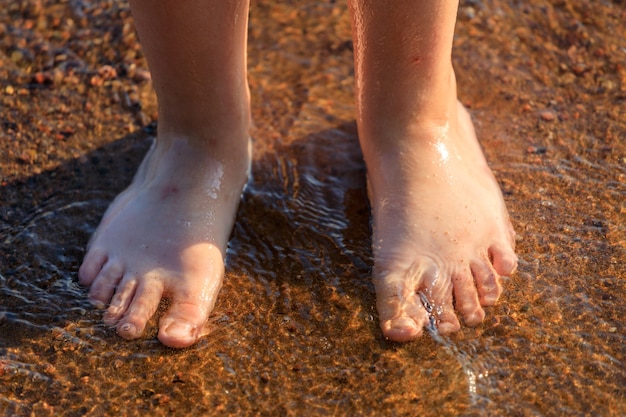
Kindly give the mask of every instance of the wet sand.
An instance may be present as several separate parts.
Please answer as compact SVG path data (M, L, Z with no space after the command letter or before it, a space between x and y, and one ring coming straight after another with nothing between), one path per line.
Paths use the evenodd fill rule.
M415 415L626 416L626 266L626 25L626 9L622 1L462 1L454 52L461 101L469 107L488 159L502 187L518 235L519 271L505 282L505 296L488 313L484 324L445 338L433 331L414 343L398 344L384 340L378 328L372 283L369 218L364 173L354 120L352 46L345 2L252 2L248 66L253 103L255 157L252 179L243 198L228 254L226 282L210 321L212 332L194 347L176 352L156 342L156 319L143 339L127 343L101 322L101 312L91 308L76 276L88 239L111 199L129 183L155 132L156 104L126 3L119 1L0 1L0 379L0 415Z

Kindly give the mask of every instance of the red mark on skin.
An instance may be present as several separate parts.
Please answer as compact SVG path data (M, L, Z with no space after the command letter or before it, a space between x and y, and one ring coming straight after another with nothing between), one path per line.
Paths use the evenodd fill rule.
M419 64L421 61L421 57L419 56L415 56L411 58L411 62L415 64Z
M173 194L174 194L178 193L179 189L175 186L170 186L172 187L166 187L162 190L161 195L161 199L164 200Z

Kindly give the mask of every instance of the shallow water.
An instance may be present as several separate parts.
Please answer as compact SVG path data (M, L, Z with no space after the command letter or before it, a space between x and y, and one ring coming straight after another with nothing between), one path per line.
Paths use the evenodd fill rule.
M0 216L0 413L8 415L192 415L215 414L260 415L626 415L626 339L624 326L626 285L626 114L626 33L620 22L626 13L617 2L594 3L594 10L582 0L552 5L530 1L523 7L500 1L462 2L455 53L461 100L469 106L487 156L502 187L518 234L519 272L505 281L506 295L488 312L484 325L446 337L432 329L418 342L397 345L383 339L378 328L371 272L370 230L364 167L358 147L352 100L353 75L349 26L344 4L254 2L251 18L249 67L255 125L253 175L243 197L228 253L226 282L210 321L211 334L192 348L177 352L156 342L156 319L144 339L127 343L101 322L101 313L90 306L76 276L85 245L109 202L129 181L152 139L154 102L148 81L138 81L126 72L98 87L91 80L109 59L127 66L136 41L124 26L129 20L124 4L113 2L44 2L41 11L0 1L5 28L0 31L0 87L25 88L28 94L5 94L2 134ZM41 87L31 80L37 66L59 68L63 61L50 64L36 58L37 42L74 54L77 84L65 80ZM38 15L74 16L75 25L27 25ZM141 110L118 98L123 93L140 98ZM93 41L112 32L111 46ZM40 128L42 120L52 126L51 138ZM75 132L59 139L66 122ZM87 115L85 100L96 110ZM14 60L16 48L26 51ZM64 30L71 38L64 47ZM86 24L76 15L82 9ZM69 78L67 66L58 69ZM144 65L139 54L132 61Z

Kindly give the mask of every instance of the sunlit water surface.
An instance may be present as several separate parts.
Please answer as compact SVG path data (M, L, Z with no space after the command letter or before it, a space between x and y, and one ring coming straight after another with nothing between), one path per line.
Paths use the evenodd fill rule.
M146 337L134 342L121 341L87 300L87 292L76 281L86 243L111 199L127 184L152 139L150 129L114 141L54 171L42 173L14 186L35 189L48 196L16 218L7 205L2 212L12 221L0 223L0 411L7 415L204 415L208 414L277 415L625 415L626 376L624 318L624 207L626 171L623 160L607 157L603 146L590 140L584 153L566 136L547 152L528 152L526 138L519 133L533 124L503 125L502 115L490 108L472 110L488 158L501 183L518 235L519 271L505 282L506 294L495 307L488 309L484 325L447 337L431 328L420 341L402 345L384 341L378 328L371 274L370 229L364 166L359 152L352 103L351 53L336 42L333 56L298 57L290 50L298 45L285 36L283 43L262 56L251 51L251 87L256 125L254 172L243 197L228 253L226 282L209 323L212 332L193 348L174 352L156 341L156 319L150 323ZM306 9L310 28L322 17L346 31L346 19L320 6ZM284 92L269 75L280 68L295 88ZM251 40L263 45L265 29L252 19ZM257 6L260 19L272 14L269 7ZM624 153L623 141L610 151ZM310 33L326 33L323 25Z

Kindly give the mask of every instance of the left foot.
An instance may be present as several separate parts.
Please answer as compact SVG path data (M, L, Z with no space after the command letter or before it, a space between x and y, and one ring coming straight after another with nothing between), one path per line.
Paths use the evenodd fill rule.
M455 310L462 316L466 325L475 326L482 322L485 313L482 307L493 305L502 293L500 276L513 273L518 263L514 250L514 234L501 192L478 144L470 117L464 107L459 104L450 111L451 116L446 120L416 126L396 132L397 136L383 152L376 152L365 146L364 151L371 188L371 200L374 226L373 246L375 260L374 275L380 324L384 335L393 341L409 341L419 336L433 318L441 334L457 331L460 327Z

